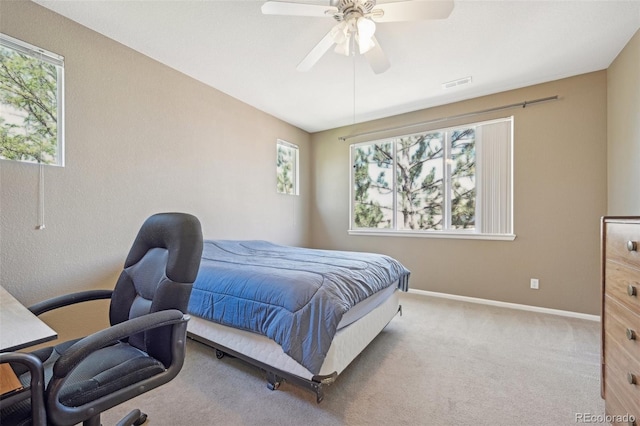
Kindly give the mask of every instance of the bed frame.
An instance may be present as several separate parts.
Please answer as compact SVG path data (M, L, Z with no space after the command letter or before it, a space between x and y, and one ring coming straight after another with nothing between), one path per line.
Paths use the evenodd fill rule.
M215 323L192 315L188 325L188 337L216 349L216 358L221 359L226 355L233 356L265 371L269 389L276 390L284 380L316 393L317 404L324 400L324 387L333 383L341 372L355 359L398 313L402 314L398 291L394 291L388 298L364 316L338 331L333 340L319 374L315 375L286 354L278 344L265 336Z

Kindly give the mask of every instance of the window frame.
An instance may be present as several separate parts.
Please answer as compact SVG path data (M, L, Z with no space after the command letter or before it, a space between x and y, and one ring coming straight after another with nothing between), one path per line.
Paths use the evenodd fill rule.
M56 149L53 161L50 163L31 160L4 158L0 158L0 160L7 161L14 161L22 163L43 165L61 167L65 167L65 145L64 106L65 102L64 95L64 57L31 44L15 38L0 32L0 47L13 50L15 52L38 60L44 63L55 66L56 70L56 145Z
M359 142L350 145L349 168L349 220L348 235L354 235L435 238L464 239L492 240L513 241L516 237L514 230L514 199L513 195L514 187L513 155L514 149L514 116L457 125L388 137L382 139ZM451 131L469 128L477 129L482 126L507 121L510 127L510 137L508 141L508 153L509 173L507 177L509 181L509 198L508 213L510 217L507 221L510 229L504 233L482 232L482 218L478 218L482 201L478 193L483 178L477 158L482 155L476 147L476 169L475 176L476 198L476 224L475 229L451 229L451 189L450 185L451 175L451 167L446 165L451 149ZM398 229L397 178L397 142L400 138L439 132L445 132L443 139L443 230L414 230ZM355 200L354 163L355 147L384 143L392 143L393 156L394 160L391 172L393 176L392 187L394 211L392 221L392 228L361 228L355 226Z
M276 146L276 191L278 194L287 195L299 196L299 151L300 149L298 145L291 143L281 139L277 139ZM292 173L293 175L292 180L293 192L285 192L281 191L278 187L279 172L277 164L280 147L284 147L293 151L293 167Z

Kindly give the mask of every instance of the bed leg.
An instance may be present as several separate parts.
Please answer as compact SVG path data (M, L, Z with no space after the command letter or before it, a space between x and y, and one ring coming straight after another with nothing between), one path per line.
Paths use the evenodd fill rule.
M228 353L218 349L215 349L215 354L217 359L221 359L225 357L234 358L236 357Z
M277 390L282 382L282 378L281 378L272 372L267 372L267 378L268 382L267 387L271 390Z
M324 392L321 384L319 384L319 385L315 387L316 394L316 398L317 404L321 403L324 398Z

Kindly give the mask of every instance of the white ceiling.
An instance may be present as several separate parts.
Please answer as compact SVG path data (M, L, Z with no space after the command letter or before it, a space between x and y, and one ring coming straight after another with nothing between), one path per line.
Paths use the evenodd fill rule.
M376 36L391 63L391 68L383 74L374 74L362 56L346 57L330 51L308 72L297 72L295 67L336 22L330 18L263 16L260 10L263 1L243 0L139 0L135 1L73 0L35 0L35 2L255 107L309 132L314 132L467 99L607 68L640 26L640 0L622 1L603 0L557 1L526 0L506 1L456 0L454 10L446 20L378 24ZM442 89L441 84L468 76L473 79L471 84L447 90Z

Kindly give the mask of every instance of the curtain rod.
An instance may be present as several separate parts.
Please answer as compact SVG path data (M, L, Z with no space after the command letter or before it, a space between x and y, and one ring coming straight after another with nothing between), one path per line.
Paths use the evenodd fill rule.
M436 119L429 120L417 123L382 129L358 133L346 136L342 136L338 138L341 141L345 141L356 137L396 130L404 129L437 122L448 121L460 118L464 118L501 110L519 107L525 108L527 105L554 100L558 100L558 95L543 98L491 108L483 110Z

